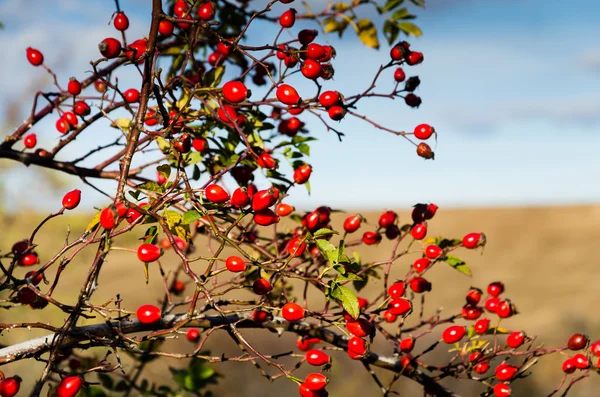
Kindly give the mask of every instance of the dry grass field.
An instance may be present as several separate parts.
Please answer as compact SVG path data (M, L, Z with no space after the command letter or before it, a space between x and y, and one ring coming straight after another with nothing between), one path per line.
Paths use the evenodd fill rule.
M595 312L600 301L596 284L600 279L600 261L597 250L600 245L600 205L567 207L440 210L430 225L430 235L460 237L467 232L484 231L489 240L483 253L461 251L456 254L466 261L474 272L471 280L449 267L441 267L428 274L434 289L427 298L425 310L431 313L443 304L445 313L451 313L460 309L469 286L485 287L489 281L503 280L507 287L506 295L515 302L521 314L503 323L504 328L525 329L529 335L537 335L549 345L564 344L569 334L577 329L600 339L600 319ZM123 299L123 306L133 311L140 303L154 303L162 288L157 269L151 267L150 283L146 286L141 265L131 252L114 252L103 269L99 290L93 301L101 304L119 293ZM270 386L250 364L230 363L217 365L217 370L225 376L215 396L221 397L297 395L292 382L280 381ZM346 360L343 353L332 368L332 382L328 388L332 396L380 396L378 388L360 363ZM561 357L542 359L533 377L516 382L516 396L547 396L562 378ZM40 231L38 242L42 261L59 248L64 241L64 232L69 224L75 236L85 227L89 218L65 216L52 222ZM3 215L0 219L2 238L0 249L7 250L14 241L26 237L36 221L43 218L43 213L14 216ZM74 289L79 289L93 253L88 250L67 268L55 297L68 303ZM65 315L49 306L43 312L22 308L0 311L0 322L33 321L51 321L57 326ZM278 353L294 348L294 337L286 335L279 338L265 331L247 331L248 338L267 353ZM34 362L21 362L1 369L7 373L20 373L28 382L39 374L42 364ZM215 353L237 354L236 347L225 335L217 335L207 346ZM597 396L600 382L594 373L592 378L575 386L572 396ZM184 365L176 360L164 360L149 367L146 378L155 380L169 376L165 367ZM0 343L4 345L40 335L45 332L19 330L1 333ZM358 247L365 261L383 257L389 253L389 243L384 240L378 247ZM401 380L396 388L404 396L423 395L407 380ZM402 276L413 259L406 259L395 264L392 276ZM190 344L181 340L168 342L171 348L178 351L190 350ZM374 283L360 294L366 298L374 297L381 283ZM121 246L134 246L136 237L132 234L122 239ZM478 390L459 386L465 396L478 396ZM376 337L375 350L388 351L389 346L378 343ZM408 211L400 211L402 220L410 218ZM364 213L374 223L378 214ZM444 352L432 356L433 361L445 357ZM337 214L333 222L338 226L343 215ZM297 374L304 376L308 368L302 368ZM389 374L377 372L385 379L390 379ZM90 324L101 320L86 320ZM91 356L95 351L83 352Z

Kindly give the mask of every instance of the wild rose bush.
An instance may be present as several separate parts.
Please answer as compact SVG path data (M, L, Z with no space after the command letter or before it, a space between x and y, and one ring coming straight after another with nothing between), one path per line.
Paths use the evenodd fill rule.
M54 91L35 93L30 117L0 144L0 157L71 174L90 184L97 178L117 181L105 205L76 238L69 237L59 252L47 252L35 243L38 230L52 227L52 219L79 207L81 191L67 192L61 204L24 240L3 248L0 265L4 320L0 328L15 333L38 327L50 334L0 349L0 363L4 365L0 393L2 397L18 395L22 377L38 377L30 396L39 396L45 387L55 396L150 395L154 396L213 395L205 388L218 383L217 363L238 360L256 368L256 375L297 383L301 397L325 397L329 367L344 359L361 361L385 396L391 394L401 376L422 385L425 395L456 396L443 382L447 377L482 384L483 395L508 396L541 355L565 353L564 377L552 393L566 392L596 369L600 342L591 343L586 335L574 334L565 346L545 348L524 331L501 328L501 320L518 314L515 305L505 296L503 283L494 280L484 290L464 285L465 305L448 314L423 312L426 296L436 291L426 277L435 268L448 265L469 276L471 270L458 256L463 249L481 249L487 241L483 233L467 231L460 239L427 236L427 228L439 208L434 204L415 204L411 220L400 220L394 211L383 211L376 226L365 225L362 216L349 213L343 224L331 223L332 209L325 204L308 213L298 213L287 194L294 185L308 185L313 171L309 161L310 143L316 139L303 120L317 120L325 131L344 139L336 121L353 117L415 145L417 156L433 160L434 153L426 141L438 133L427 123L400 130L386 126L359 112L359 104L372 98L388 98L396 106L419 107L421 99L415 94L421 79L405 74L425 58L400 35L421 35L411 10L424 5L422 0L336 3L298 11L287 5L293 0L274 1L257 8L249 1L218 0L214 2L153 0L147 37L127 37L129 21L118 1L113 15L114 37L98 37L99 58L91 60L91 75L59 81L39 49L26 48L26 60L54 77ZM104 263L114 250L128 251L144 270L135 277L162 277L164 289L147 292L148 304L133 308L125 301L99 302L93 298ZM380 48L381 31L391 48L367 88L358 93L342 91L344 82L332 80L336 69L355 66L335 64L336 49L325 44L324 34L352 35L352 29L366 46ZM53 292L67 287L61 279L84 248L96 249L85 280L70 303L56 300ZM248 328L262 329L273 338L284 332L297 334L297 344L291 352L266 356L243 335ZM92 124L114 127L117 139L106 133L106 143L77 158L61 159L63 149L86 134ZM21 305L43 313L49 304L61 309L67 320L55 324L10 322L10 311ZM141 374L146 362L158 357L188 359L186 369L171 369L172 381L164 385ZM214 333L226 333L241 349L238 357L207 353L203 347ZM36 123L49 118L54 120L59 141L53 148L37 148ZM281 27L269 43L256 45L248 34L251 24L274 23ZM393 241L393 249L376 262L361 261L361 246L378 244L383 238ZM10 364L25 359L42 361L46 368L39 374L14 374ZM187 354L162 349L164 340L184 336L190 342ZM132 88L119 83L118 72L126 68L139 70L139 85ZM141 364L136 375L126 373L120 355L126 352ZM175 251L178 271L164 272L164 250ZM384 285L377 295L363 297L360 292L375 277ZM392 345L394 354L385 357L370 348L375 339ZM447 362L441 366L428 365L429 352L447 352ZM141 243L133 248L120 245L125 233L140 236ZM299 77L314 82L313 90L300 93L294 86ZM370 368L379 367L394 373L392 381L384 383ZM95 346L106 350L105 354L83 359L79 352ZM390 278L391 266L408 269L402 279ZM319 294L327 300L325 306L313 307L308 298ZM297 20L314 22L314 29L295 29ZM103 159L93 168L80 164L92 156ZM374 9L380 16L375 22L360 16ZM276 226L286 216L295 228ZM295 375L309 365L312 373L302 378ZM81 319L97 319L97 324L80 326ZM295 365L283 365L280 359L293 357ZM434 344L426 342L431 334L440 336ZM278 369L277 375L267 374L266 366ZM256 174L269 183L253 183ZM226 175L238 186L226 186ZM150 168L157 178L143 176ZM230 295L242 291L243 300ZM158 149L162 155L150 157Z

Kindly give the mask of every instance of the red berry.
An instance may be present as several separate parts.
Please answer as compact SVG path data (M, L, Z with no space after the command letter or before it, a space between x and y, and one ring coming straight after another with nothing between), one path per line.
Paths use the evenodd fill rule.
M39 258L37 254L35 253L30 253L23 255L20 259L19 264L22 266L32 266L38 264L39 264Z
M515 331L510 334L507 338L506 342L509 347L514 348L518 348L524 344L525 340L526 337L524 332L520 331Z
M341 102L341 98L340 94L336 91L324 91L319 97L319 103L326 108L336 105Z
M238 208L242 208L246 206L250 202L250 198L247 193L247 190L244 188L237 188L233 193L231 197L231 205L234 207Z
M166 20L162 20L159 24L158 31L161 35L165 36L169 36L173 33L174 29L174 26L172 22Z
M476 306L475 305L479 304L480 300L481 300L482 292L480 289L472 287L469 291L466 296L466 300L468 304L472 305Z
M510 317L515 314L516 314L516 311L514 305L509 301L511 300L506 300L498 303L498 305L496 309L496 314L501 318L506 318Z
M81 191L77 189L75 189L65 194L62 200L62 206L68 210L71 210L75 208L79 205L81 198Z
M299 349L303 351L307 351L311 349L312 346L321 341L317 338L299 337L298 338L296 342L296 345Z
M288 321L292 321L293 322L301 320L305 317L305 311L302 307L295 303L289 302L282 307L281 312L282 316Z
M142 305L137 309L136 315L139 321L144 324L151 324L156 322L161 319L161 311L158 307L151 305Z
M120 54L122 49L121 42L114 38L105 38L98 46L101 54L108 59L112 59L118 57Z
M405 353L409 353L413 350L415 343L415 339L412 337L407 337L409 338L402 339L400 343L400 350Z
M322 397L326 396L326 394L325 390L313 391L308 388L305 383L303 383L299 385L299 393L301 397ZM284 1L281 2L284 3Z
M229 271L234 272L243 272L246 268L246 264L244 260L240 257L236 256L229 256L226 260L226 267Z
M253 211L261 211L275 204L277 200L280 192L276 189L272 188L270 189L261 190L255 193L252 197L252 202L251 206Z
M200 337L200 332L198 329L194 328L190 328L187 332L186 337L187 340L193 343L195 343L199 341Z
M68 111L63 113L62 117L68 124L70 128L69 129L76 127L77 127L78 123L78 120L76 114L72 112Z
M259 167L268 169L272 169L277 168L278 164L278 162L269 152L265 151L260 154L256 160Z
M23 138L23 142L25 147L30 149L35 147L37 143L37 138L36 134L32 133L27 135Z
M88 104L82 101L76 101L73 108L74 113L75 113L81 117L89 115L91 110Z
M431 291L432 286L430 282L424 278L422 277L413 277L409 282L410 288L416 293L422 293Z
M428 124L420 124L414 128L414 136L417 138L421 140L425 140L430 139L431 135L435 133L435 129L431 126Z
M300 166L294 171L293 178L295 183L298 184L303 184L307 183L310 177L312 172L312 167L308 164L304 164Z
M139 101L140 94L138 90L133 88L129 89L124 92L124 95L126 102L131 103L135 103Z
M321 390L325 388L328 382L328 380L326 376L322 374L318 373L312 373L307 375L304 381L304 383L309 389L313 391L317 391Z
M317 61L311 59L307 59L302 65L300 69L304 77L314 80L320 77L322 69L321 68L321 64Z
M68 83L67 88L68 91L71 95L76 96L80 94L82 90L82 86L80 82L74 77L71 77Z
M462 243L465 248L472 249L485 245L486 239L484 234L482 233L472 233L465 235L462 241Z
M388 310L386 310L383 312L383 316L386 322L390 323L394 323L397 319L397 316L393 314Z
M497 298L500 294L504 292L504 285L502 282L498 281L499 282L493 282L489 284L487 288L487 292L492 296Z
M38 50L30 47L26 49L26 53L27 59L31 65L36 66L40 66L44 61L44 57L42 53Z
M346 327L349 332L355 336L359 337L363 337L367 336L371 334L372 327L371 323L367 320L363 318L359 318L358 320L346 321Z
M368 231L363 234L362 241L367 245L373 245L379 243L381 240L381 235L375 232L369 231Z
M67 121L63 118L61 116L56 122L55 126L58 132L62 133L60 134L65 134L70 131L71 127Z
M138 247L137 252L137 256L140 261L147 263L153 262L159 259L162 254L161 248L155 245L151 244L143 244Z
M279 217L270 209L264 209L266 210L259 211L255 213L253 219L256 224L263 226L269 226L279 222Z
M222 90L224 98L228 101L234 103L239 103L245 100L248 94L248 90L246 86L242 82L238 81L230 81L225 83Z
M489 328L490 324L490 320L488 318L484 318L479 320L474 324L474 329L476 333L482 335L486 333Z
M283 203L279 203L276 208L276 212L278 216L283 217L290 215L295 209L295 207L288 204Z
M500 383L495 385L493 389L495 397L509 397L512 393L511 389L509 385L502 383Z
M395 212L391 211L386 211L380 216L379 220L379 224L381 227L386 228L391 225L395 223L397 218L397 214Z
M590 362L588 358L584 355L579 353L580 354L575 354L572 359L574 360L575 366L579 369L586 369L590 367Z
M262 278L259 278L254 282L252 287L255 294L262 296L267 294L272 290L272 286L270 282L266 279Z
M0 395L3 397L13 397L19 392L20 388L20 384L21 380L17 377L12 377L4 379L0 383Z
M413 267L416 272L421 273L428 269L432 261L428 258L419 258L413 263Z
M94 86L97 92L102 93L106 92L107 90L107 85L104 80L99 79L94 82Z
M340 106L335 105L330 107L327 110L329 118L335 121L339 121L343 119L347 112L344 108Z
M475 320L479 318L483 312L483 309L477 306L467 305L465 305L462 309L462 316L467 320Z
M420 52L410 52L406 58L406 63L409 65L416 65L422 62L424 58L422 53Z
M301 238L297 237L293 237L288 243L286 247L286 251L290 253L292 255L296 257L300 257L305 251L306 247L306 244Z
M193 139L192 143L192 147L197 151L201 153L204 153L208 148L208 143L207 139L201 137L197 137Z
M317 366L321 366L327 364L331 362L331 359L327 354L320 350L314 350L314 349L308 351L305 356L307 362L311 365Z
M589 342L589 338L585 335L581 334L574 334L569 338L568 343L568 348L573 351L577 351L586 348Z
M255 310L252 315L252 320L257 323L262 323L270 319L272 315L268 312L260 310Z
M487 372L489 369L489 363L485 362L481 362L481 363L476 364L473 368L475 372L479 374L483 374Z
M198 9L198 16L201 20L206 21L212 20L214 18L215 14L215 10L214 6L212 2L208 1L200 5Z
M600 341L596 341L590 345L590 351L593 355L598 356L600 356Z
M38 274L35 278L33 276L38 272L34 271L30 271L26 273L24 278L26 279L30 279L31 283L34 285L38 285L43 279L43 275L42 273Z
M297 105L301 100L299 95L297 91L291 86L287 84L281 84L277 87L276 94L278 100L287 105Z
M279 19L279 22L282 27L286 28L290 28L295 24L296 14L296 10L292 8L282 13L282 14Z
M562 367L563 372L567 373L565 374L570 374L574 373L577 368L575 362L575 360L573 358L569 357L563 362Z
M452 325L454 326L450 326L443 331L442 338L445 343L449 344L453 344L459 342L466 335L467 331L464 326Z
M493 297L486 299L485 306L487 311L495 313L497 311L498 305L500 302L501 301L497 298Z
M74 397L80 390L83 383L81 378L78 376L69 376L62 379L56 389L56 393L57 397Z
M126 215L126 219L128 223L132 223L139 219L142 215L137 209L133 208L128 208ZM138 207L143 208L149 204L146 203L142 203L138 204Z
M397 82L402 82L405 80L406 76L406 75L403 69L399 67L395 70L394 75L394 80Z
M334 48L328 45L326 45L322 47L325 51L325 55L321 58L318 60L323 63L328 62L333 58L336 56Z
M114 22L114 26L117 30L122 31L124 31L128 29L129 25L129 20L127 16L123 12L119 12L115 15Z
M222 203L227 202L230 198L229 193L224 190L221 186L214 184L210 184L212 185L207 186L205 191L206 199L214 203Z
M432 259L436 259L443 255L443 249L442 249L436 245L428 245L425 250L425 254L428 258Z
M146 39L138 39L131 43L129 46L130 49L125 52L125 54L130 60L135 61L139 61L139 63L143 63L143 56L147 49L147 44L148 44Z
M356 231L360 228L362 220L361 216L356 215L352 215L347 218L344 222L343 226L346 233L352 233Z
M495 376L498 380L503 381L507 381L511 379L515 376L517 372L517 368L513 366L506 363L501 363L503 364L498 365L496 369L495 370Z
M348 344L348 353L353 353L359 356L363 356L366 353L367 349L366 342L362 339L358 337L353 337L349 339Z
M390 56L393 60L398 61L403 59L406 53L407 55L408 53L410 45L410 44L405 41L403 41L393 46L390 52Z
M427 234L427 227L425 223L420 223L416 225L411 229L411 233L412 237L416 240L422 240Z
M404 294L405 290L405 286L404 282L400 281L393 284L388 288L388 295L393 299L401 299Z
M397 316L402 316L410 314L412 310L412 304L409 300L402 298L398 298L396 299L392 299L388 304L387 308L390 313Z

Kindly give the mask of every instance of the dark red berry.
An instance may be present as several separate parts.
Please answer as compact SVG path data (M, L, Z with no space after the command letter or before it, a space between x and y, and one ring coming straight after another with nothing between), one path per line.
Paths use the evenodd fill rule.
M258 278L253 284L252 289L253 287L253 292L258 295L265 295L269 293L272 289L272 285L271 284L268 280L263 278Z

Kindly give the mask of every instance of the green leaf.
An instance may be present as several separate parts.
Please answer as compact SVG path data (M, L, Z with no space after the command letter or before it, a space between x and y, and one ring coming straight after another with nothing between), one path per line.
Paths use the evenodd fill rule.
M405 21L397 24L398 28L400 28L405 34L410 35L417 36L417 37L422 35L422 32L420 28L416 25L414 23Z
M415 15L409 13L406 7L401 9L397 10L392 14L391 20L397 21L401 19L414 19Z
M90 232L94 231L97 226L98 226L100 221L101 211L95 215L89 223L87 227L86 226L86 231Z
M340 12L343 12L349 9L349 7L347 4L340 2L333 4L333 10Z
M358 31L357 32L360 40L367 46L371 48L378 49L380 45L377 35L377 28L371 20L367 19L361 19L357 24Z
M264 143L258 132L255 129L251 134L247 135L248 142L253 146L256 146L264 149Z
M462 273L468 276L469 276L473 275L470 269L465 262L460 259L456 257L450 256L445 257L445 262L449 264L452 267Z
M392 45L397 39L399 35L400 31L401 30L397 27L396 23L390 20L386 20L384 23L383 28L383 33L387 40L389 45Z
M157 167L157 172L167 179L170 177L171 173L171 167L167 164L162 164Z
M318 237L327 235L338 234L336 231L330 229L324 228L317 230L313 235L313 237Z
M324 28L325 33L329 33L337 31L340 29L340 25L338 21L332 18L327 20L326 20Z
M168 153L170 150L170 144L166 139L161 137L157 137L155 140L160 150L164 153Z
M393 10L402 4L403 4L404 0L388 0L384 6L381 10L383 12L387 12Z
M111 127L120 129L124 131L128 131L130 129L132 122L130 119L124 118L117 118L112 124L111 122Z
M339 274L337 278L336 277L336 281L346 281L350 280L355 281L361 281L364 279L363 278L353 273L348 273L345 275Z
M300 152L307 156L310 156L310 147L308 144L302 143L297 147Z
M198 181L199 180L201 176L201 172L199 167L195 164L194 163L193 169L192 180Z
M215 87L219 85L223 76L225 69L222 65L218 67L214 68L209 71L205 74L203 78L203 82L204 86L208 86Z
M165 188L164 186L152 181L148 181L136 186L136 188L144 190L146 190L159 193L163 193L165 192Z
M196 210L191 210L186 212L183 216L181 220L182 225L187 225L191 224L200 219L205 215Z
M338 249L334 246L327 240L320 239L315 241L317 246L323 254L329 261L333 265L337 264L338 260Z
M173 229L176 225L180 223L182 219L182 215L178 212L173 210L164 210L162 214L162 215L170 229Z
M344 286L339 286L340 293L339 300L341 301L342 305L346 311L355 319L357 319L360 313L359 305L357 298L352 291L348 288Z
M112 377L108 375L103 373L99 373L98 376L99 380L103 387L111 391L114 387L114 383Z
M151 244L155 244L158 234L158 230L157 226L153 226L149 228L148 228L145 234L144 242Z

